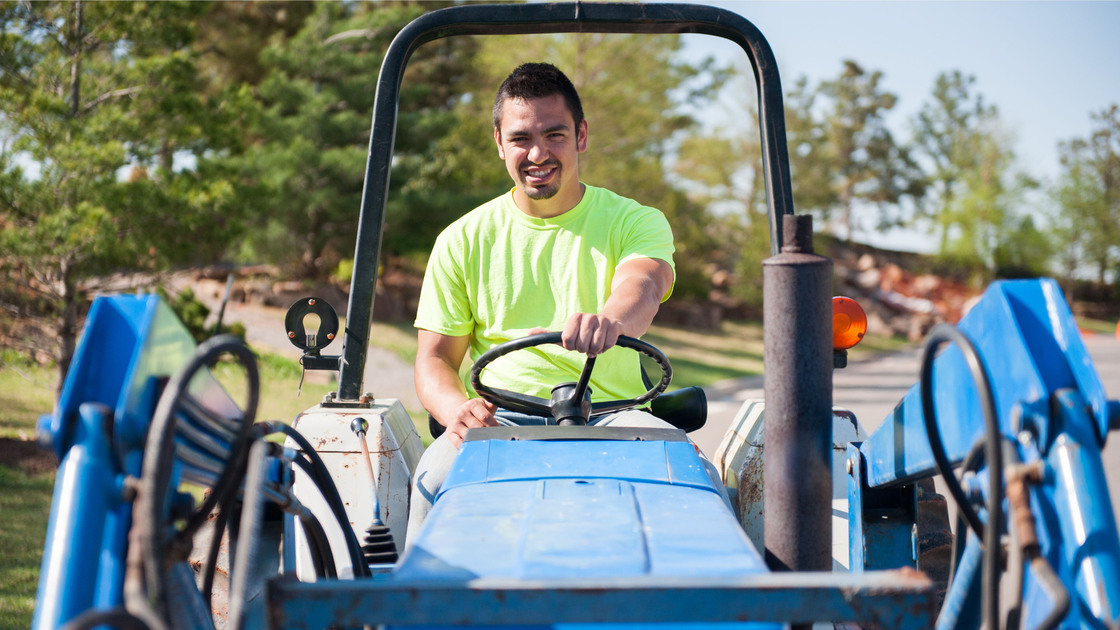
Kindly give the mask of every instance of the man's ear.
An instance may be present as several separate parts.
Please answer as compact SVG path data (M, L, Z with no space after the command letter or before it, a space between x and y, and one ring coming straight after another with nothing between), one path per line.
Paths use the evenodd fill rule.
M577 128L577 151L581 153L586 151L588 142L588 123L586 119L583 119Z
M498 151L499 157L503 160L505 159L504 150L501 139L501 133L499 128L495 126L494 131L494 138Z

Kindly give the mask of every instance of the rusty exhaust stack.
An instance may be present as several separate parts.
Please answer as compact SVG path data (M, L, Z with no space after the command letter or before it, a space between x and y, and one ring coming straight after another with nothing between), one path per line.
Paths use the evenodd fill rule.
M764 536L766 561L773 570L831 571L832 350L832 261L813 252L811 215L784 215L783 220L783 244L780 253L763 261L764 303Z

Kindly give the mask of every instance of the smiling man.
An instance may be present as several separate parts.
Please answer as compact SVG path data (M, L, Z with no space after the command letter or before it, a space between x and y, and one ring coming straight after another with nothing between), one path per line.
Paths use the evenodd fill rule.
M495 143L515 188L463 216L439 235L428 264L415 323L418 330L416 385L421 403L446 430L426 451L415 473L408 536L410 541L428 512L467 430L477 427L545 422L542 418L507 412L468 392L458 373L467 351L473 360L494 345L546 330L562 330L562 346L543 346L510 355L486 371L487 385L548 399L552 386L576 380L587 355L598 357L591 383L593 401L635 398L645 391L636 352L611 350L620 335L639 337L647 330L662 301L670 296L674 280L672 232L662 212L580 180L579 155L588 149L588 127L577 92L566 76L551 64L532 63L519 66L499 87L493 110ZM591 424L669 428L668 424L640 409L593 418Z

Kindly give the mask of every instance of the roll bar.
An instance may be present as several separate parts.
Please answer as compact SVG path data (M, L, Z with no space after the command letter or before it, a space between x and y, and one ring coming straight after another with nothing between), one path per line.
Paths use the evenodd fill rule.
M721 37L741 45L752 63L758 91L760 132L772 254L779 252L781 244L780 215L793 213L781 83L773 53L762 33L743 16L715 7L689 4L589 3L466 5L432 11L409 23L393 40L382 63L377 86L343 346L339 372L339 400L357 400L360 395L371 326L401 84L406 64L414 51L424 43L451 36L494 34L527 34L568 32L669 34L696 33Z

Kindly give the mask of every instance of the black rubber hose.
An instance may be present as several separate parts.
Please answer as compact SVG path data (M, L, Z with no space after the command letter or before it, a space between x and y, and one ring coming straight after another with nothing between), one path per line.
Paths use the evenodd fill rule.
M167 543L186 538L200 525L215 505L228 499L241 482L259 396L259 374L255 357L250 349L237 337L225 335L209 339L199 346L192 357L169 381L153 415L145 445L139 492L146 499L145 512L139 516L154 526L144 540L144 576L148 599L161 608L164 598L164 548ZM190 382L198 371L208 366L225 354L233 355L245 368L247 384L247 406L243 413L236 440L231 446L230 459L210 494L188 522L187 536L181 538L156 525L165 523L165 507L174 457L174 438L180 401L188 394Z
M307 539L313 566L317 577L332 579L338 577L328 539L322 525L315 516L307 510L300 515L300 522L304 529Z
M203 580L200 590L208 607L212 607L212 593L218 557L220 552L220 548L225 529L229 519L229 504L221 504L213 525L213 531L205 563L203 567Z
M149 625L137 616L131 614L122 605L109 609L92 609L84 612L61 626L59 630L88 630L101 626L109 626L118 630L151 630Z
M954 528L957 533L954 537L951 551L952 559L948 581L951 585L955 577L956 567L960 560L963 549L961 542L967 538L963 528L968 527L962 515L962 510L958 509L954 523ZM981 461L986 446L985 441L982 439L975 442L961 464L961 475L975 471ZM951 483L946 479L946 485ZM954 482L957 479L954 474Z
M248 610L246 606L250 593L260 586L260 578L254 568L259 557L260 529L265 503L264 486L267 482L267 459L272 449L280 449L279 445L259 439L251 446L247 463L243 494L243 510L238 537L240 541L234 559L231 563L230 606L228 623L233 630L239 630L245 626Z
M982 575L982 616L987 627L993 630L999 627L999 585L1002 489L1002 434L999 426L993 391L988 376L978 352L969 338L956 327L941 323L933 329L927 338L923 354L920 377L920 387L923 416L935 464L970 526L984 542L984 557ZM988 526L984 526L974 508L968 502L947 458L937 425L933 401L932 365L937 349L945 342L955 343L960 349L977 389L986 425L985 452L989 469Z
M319 490L343 532L355 577L368 577L372 575L364 560L361 544L349 523L343 502L324 462L306 438L292 427L282 422L269 421L260 424L264 425L267 431L273 433L282 433L295 441L307 459L296 458L297 465L303 460L309 466L300 465Z

